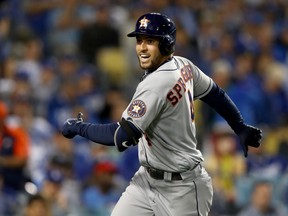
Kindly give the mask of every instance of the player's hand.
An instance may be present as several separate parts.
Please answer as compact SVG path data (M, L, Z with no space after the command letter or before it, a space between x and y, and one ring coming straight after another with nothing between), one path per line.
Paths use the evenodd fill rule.
M75 137L78 133L77 130L80 123L83 122L83 117L82 119L83 114L80 112L79 111L77 118L70 118L66 120L62 128L62 135L67 138L71 139Z
M241 130L236 133L239 137L240 141L240 143L244 152L244 156L247 157L248 155L248 146L251 146L257 148L260 146L261 142L262 135L262 131L259 129L255 127L248 125L245 124L241 129Z

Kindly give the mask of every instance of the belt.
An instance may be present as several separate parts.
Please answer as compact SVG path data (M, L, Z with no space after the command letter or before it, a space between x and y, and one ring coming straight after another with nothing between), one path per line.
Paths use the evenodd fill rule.
M157 180L164 180L168 179L169 181L182 180L182 178L180 173L172 172L168 172L149 167L146 167L146 171L148 172L151 177Z

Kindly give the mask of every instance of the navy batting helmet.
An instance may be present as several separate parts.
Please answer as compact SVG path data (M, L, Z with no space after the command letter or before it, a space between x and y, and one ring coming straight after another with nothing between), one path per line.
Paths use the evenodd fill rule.
M176 33L176 28L174 22L165 15L158 13L148 13L143 15L138 19L136 23L135 30L127 35L129 37L135 37L138 35L146 35L160 38L159 51L160 49L161 54L165 55L169 55L175 51Z

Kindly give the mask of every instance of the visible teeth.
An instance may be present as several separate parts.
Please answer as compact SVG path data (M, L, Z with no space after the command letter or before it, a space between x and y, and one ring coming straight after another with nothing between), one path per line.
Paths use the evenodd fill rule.
M143 58L148 58L150 56L146 55L139 55Z

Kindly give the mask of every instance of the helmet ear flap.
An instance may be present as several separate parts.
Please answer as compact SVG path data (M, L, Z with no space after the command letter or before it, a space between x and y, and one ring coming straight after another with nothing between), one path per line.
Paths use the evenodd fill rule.
M165 35L167 36L163 36L160 42L159 47L161 54L165 56L172 54L175 50L175 37L176 36L172 37L169 35Z

